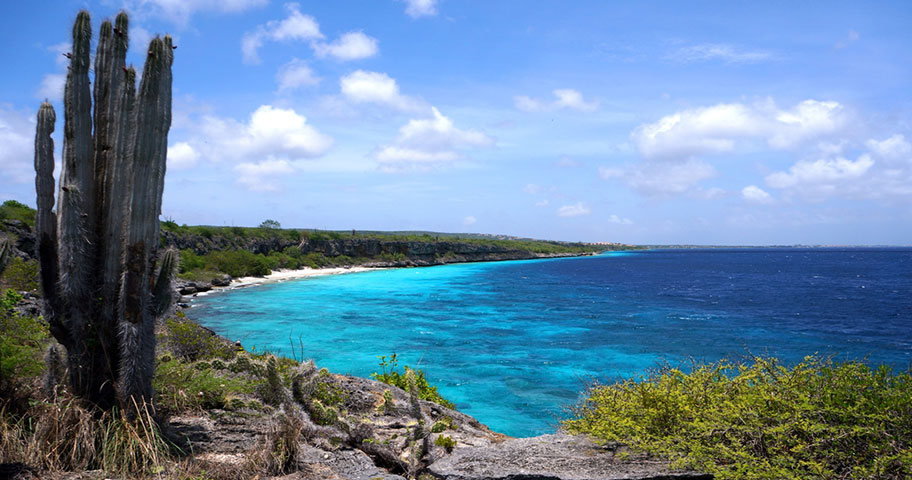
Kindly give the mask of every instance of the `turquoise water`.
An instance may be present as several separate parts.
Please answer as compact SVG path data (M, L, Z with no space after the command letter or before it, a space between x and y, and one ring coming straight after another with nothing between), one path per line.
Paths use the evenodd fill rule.
M366 376L378 370L377 356L398 352L401 364L422 367L443 395L493 429L514 436L529 436L553 431L565 407L576 401L587 380L636 376L663 361L680 362L692 357L709 360L755 353L773 353L793 362L815 352L890 364L899 369L910 364L912 342L912 249L831 251L768 249L752 251L656 251L537 261L482 263L381 271L312 278L221 293L198 299L191 315L223 336L283 354L309 358L335 372Z

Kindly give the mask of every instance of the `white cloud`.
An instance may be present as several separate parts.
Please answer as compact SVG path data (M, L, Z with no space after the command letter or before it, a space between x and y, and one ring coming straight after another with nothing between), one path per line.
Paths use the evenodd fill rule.
M173 144L169 149L169 167L182 168L202 168L198 165L203 161L213 164L228 164L238 175L238 184L253 191L280 191L280 178L298 169L298 164L303 168L314 163L311 159L324 155L332 145L333 139L308 124L306 118L292 109L284 109L265 104L253 111L246 123L205 113L188 121L189 139Z
M267 4L269 0L133 0L132 3L138 7L149 7L154 12L180 25L185 25L191 16L196 12L209 11L223 13L235 13Z
M374 56L379 52L378 43L376 39L359 31L346 33L332 43L314 43L313 47L318 57L324 57L329 56L340 61L346 61L367 58Z
M724 104L682 111L664 117L654 123L641 125L632 132L631 138L643 157L681 160L698 155L726 153L734 151L740 142L765 141L770 148L787 149L822 136L838 132L847 122L847 115L840 103L829 101L805 100L789 110L781 110L770 101L752 105L736 104Z
M546 207L550 205L550 201L548 199L544 199L535 203L535 206L538 207Z
M473 225L477 223L477 219L473 216L467 216L462 220L462 224L465 226L469 226Z
M786 171L777 171L765 176L766 183L771 187L782 190L785 195L802 197L812 200L821 200L832 197L894 201L898 200L907 201L912 194L912 147L902 134L895 134L883 140L870 139L864 143L866 150L861 150L853 161L845 151L852 149L843 145L838 148L829 148L824 144L812 155L795 163Z
M400 128L395 144L381 147L375 156L382 169L389 170L428 169L441 164L450 163L461 158L460 150L493 145L493 139L480 131L458 129L451 119L445 116L437 109L432 107L433 118L413 119Z
M276 177L280 177L293 173L294 169L290 163L284 159L272 159L255 163L251 162L241 163L233 168L239 174L238 183L251 191L268 192L275 192L281 190L281 186Z
M762 189L754 185L750 185L743 188L741 192L744 199L749 202L754 203L765 204L772 203L773 200L770 194Z
M42 100L46 99L53 102L58 102L62 101L63 97L66 80L66 74L46 74L43 78L41 83L36 93L37 97Z
M556 89L551 92L555 96L555 100L548 102L536 99L526 96L518 96L514 97L514 104L517 109L528 112L551 111L561 109L568 109L589 112L596 110L598 107L598 101L585 101L582 95L579 91L571 89Z
M354 103L372 103L403 110L416 110L424 107L423 102L400 93L396 80L384 73L358 70L340 78L340 88L343 96Z
M853 161L841 157L837 158L821 159L810 161L799 161L791 167L788 172L774 172L766 177L767 182L771 187L783 189L798 187L814 187L818 190L836 190L837 184L844 181L857 179L864 175L875 164L870 155L862 155L857 160Z
M131 25L129 29L129 36L130 44L135 46L140 50L147 48L155 36L153 34L143 27ZM141 55L141 59L145 57L145 55Z
M878 141L873 139L867 141L865 144L870 151L880 157L888 161L905 161L905 164L912 159L912 145L906 140L904 135L900 134L896 134L882 141Z
M561 207L557 211L557 215L563 217L574 217L587 215L591 213L590 208L580 201L575 204L571 205L565 205Z
M759 50L748 50L740 49L734 46L725 44L713 44L707 43L688 46L680 48L665 57L665 59L684 63L688 63L719 60L727 63L740 64L757 63L774 59L774 55L770 52Z
M14 183L28 183L34 181L34 154L35 118L26 114L13 110L7 106L0 104L0 153L0 173L4 179L4 184L8 181Z
M268 40L275 41L297 40L302 41L323 39L318 22L311 16L302 14L299 9L299 5L295 3L285 4L290 16L282 20L274 20L258 27L255 31L246 33L242 39L242 50L243 58L246 63L259 63L258 49Z
M716 176L716 170L710 164L694 159L690 159L683 163L677 164L645 164L634 170L625 173L624 177L633 188L649 195L664 195L683 194L697 186L700 181Z
M835 44L833 48L840 49L844 48L854 43L860 39L860 35L856 30L850 29L846 36Z
M311 86L316 85L321 81L314 73L306 62L300 59L294 58L280 69L277 75L277 81L280 92L285 92L293 90L303 86Z
M406 9L406 13L413 18L418 18L424 16L432 16L437 14L437 0L402 0L407 4Z
M190 168L196 165L200 155L188 142L179 142L167 148L167 165L168 169L174 169L178 170Z
M609 215L608 221L609 223L623 225L630 225L634 223L628 218L622 218L615 214Z

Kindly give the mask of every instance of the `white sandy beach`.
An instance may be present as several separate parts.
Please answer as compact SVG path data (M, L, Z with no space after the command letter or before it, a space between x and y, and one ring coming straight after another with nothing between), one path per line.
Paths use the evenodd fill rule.
M233 279L228 288L235 288L268 283L272 283L317 276L331 275L351 273L357 273L382 269L357 266L352 267L338 267L317 269L311 268L296 269L294 270L282 269L276 270L264 277L242 277Z

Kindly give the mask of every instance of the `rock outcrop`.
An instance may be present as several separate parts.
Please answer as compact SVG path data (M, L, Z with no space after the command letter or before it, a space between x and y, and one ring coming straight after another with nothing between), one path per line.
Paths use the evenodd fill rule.
M688 471L672 471L667 462L634 453L619 445L598 446L586 437L555 434L530 438L512 439L499 444L482 447L458 449L429 466L429 472L439 479L452 480L666 480L678 479L699 480L712 480L712 475Z

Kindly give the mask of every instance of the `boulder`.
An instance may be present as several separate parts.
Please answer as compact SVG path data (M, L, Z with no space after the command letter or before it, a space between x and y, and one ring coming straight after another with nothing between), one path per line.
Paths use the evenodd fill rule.
M673 479L712 480L712 475L689 471L674 471L669 468L668 462L632 452L620 445L599 446L586 437L561 434L553 434L536 437L513 439L497 444L482 447L457 449L451 454L430 465L429 472L439 479L452 480L608 480L669 480Z

